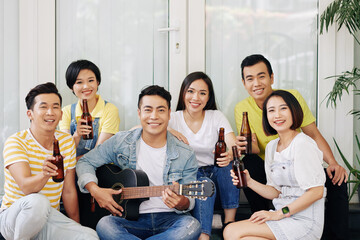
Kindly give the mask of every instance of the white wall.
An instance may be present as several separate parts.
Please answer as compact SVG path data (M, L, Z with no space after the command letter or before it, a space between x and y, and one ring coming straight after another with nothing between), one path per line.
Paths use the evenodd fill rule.
M25 114L26 112L26 107L24 103L24 98L30 89L39 83L50 82L55 82L55 0L20 0L19 3L19 77L20 85L19 94L20 130L29 127L29 121Z

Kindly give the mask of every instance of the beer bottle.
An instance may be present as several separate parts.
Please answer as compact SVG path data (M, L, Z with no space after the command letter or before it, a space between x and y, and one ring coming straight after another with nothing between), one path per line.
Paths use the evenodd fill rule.
M233 170L235 174L238 178L239 182L237 186L236 186L238 189L247 187L246 175L244 172L245 169L244 164L241 158L239 158L239 156L236 145L232 147L233 157Z
M92 118L89 112L88 107L87 100L85 99L83 99L83 102L82 107L83 113L81 117L81 119L85 119L86 121L87 122L82 122L81 125L86 125L91 127L91 133L87 134L88 135L83 135L83 139L86 140L93 139L92 119Z
M251 130L249 124L248 118L248 114L247 112L243 112L243 116L242 125L241 127L240 136L242 136L246 137L247 144L246 146L246 150L241 150L241 154L246 154L244 155L251 154L252 152L252 135Z
M60 153L59 147L59 143L57 139L55 137L53 144L53 155L55 158L55 160L52 160L51 163L55 165L56 165L57 168L56 172L59 174L57 175L52 177L53 181L56 182L62 182L64 179L64 173L63 158L61 154Z
M226 144L224 140L224 129L222 126L219 130L219 135L217 143L215 145L214 165L218 167L217 162L216 163L217 158L221 158L222 157L221 154L222 153L226 152Z

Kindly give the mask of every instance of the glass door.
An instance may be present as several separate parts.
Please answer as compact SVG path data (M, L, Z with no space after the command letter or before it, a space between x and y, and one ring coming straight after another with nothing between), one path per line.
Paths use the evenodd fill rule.
M126 130L134 126L137 122L137 99L141 89L148 85L156 84L169 89L169 37L172 31L168 29L157 31L162 28L169 28L169 2L162 0L108 0L104 1L88 0L57 0L56 5L56 58L57 64L56 81L64 100L63 106L76 102L76 98L66 84L65 71L71 62L80 59L87 59L95 63L100 69L102 77L99 93L104 99L114 104L118 107L121 121L120 130Z
M317 95L317 34L318 0L298 0L294 1L278 0L249 0L243 1L221 0L205 0L206 31L205 40L205 70L213 80L217 98L220 107L231 123L235 132L234 109L236 103L249 96L242 85L240 64L245 57L252 54L262 54L271 62L274 73L274 83L273 88L296 89L301 93L306 100L312 112L316 117Z

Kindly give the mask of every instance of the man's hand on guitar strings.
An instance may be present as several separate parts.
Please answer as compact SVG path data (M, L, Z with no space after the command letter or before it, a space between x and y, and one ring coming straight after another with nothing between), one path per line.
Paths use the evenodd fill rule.
M92 195L95 199L101 208L104 208L111 212L111 214L115 216L118 215L118 216L122 216L123 208L119 204L114 201L113 196L114 195L116 195L120 194L122 190L116 190L109 188L102 188L98 187L95 191L92 192Z
M182 210L187 209L189 205L189 201L185 196L179 195L178 195L174 192L168 188L163 191L162 194L162 199L165 204L166 205L170 208L175 208L178 210ZM173 185L177 185L180 183L174 182L173 181Z

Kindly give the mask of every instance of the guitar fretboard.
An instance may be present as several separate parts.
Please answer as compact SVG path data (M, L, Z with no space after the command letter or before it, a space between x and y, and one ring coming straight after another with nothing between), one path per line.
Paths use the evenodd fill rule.
M156 197L161 196L163 191L167 188L168 188L173 191L177 194L179 194L180 185L167 185L165 186L156 186L136 187L132 187L124 188L122 189L121 198L124 199L135 199L139 198Z

